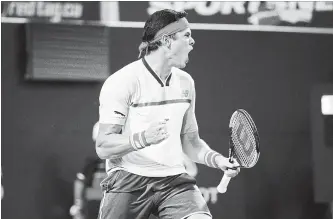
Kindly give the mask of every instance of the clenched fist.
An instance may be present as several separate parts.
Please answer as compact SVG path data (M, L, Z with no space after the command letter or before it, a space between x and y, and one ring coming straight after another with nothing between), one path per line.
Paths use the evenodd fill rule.
M167 128L167 123L169 119L163 119L165 120L155 122L151 124L145 132L145 138L148 144L157 144L169 137L169 134Z

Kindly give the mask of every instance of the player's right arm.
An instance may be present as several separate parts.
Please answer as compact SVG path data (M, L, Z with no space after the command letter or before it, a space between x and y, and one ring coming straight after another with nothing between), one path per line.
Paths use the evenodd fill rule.
M99 132L96 141L96 152L98 156L102 159L115 159L120 158L125 155L133 151L138 149L137 147L133 146L133 144L130 140L130 135L121 134L122 125L116 124L104 124L100 123L99 126ZM169 136L166 127L167 120L163 120L161 121L152 123L147 130L144 131L144 137L147 144L146 146L150 146L154 144L157 144L165 139Z
M98 135L96 141L96 152L100 159L115 159L120 158L125 155L133 151L138 149L137 147L133 146L133 144L130 140L130 135L121 134L122 125L114 124L105 124L101 123L99 126L99 130ZM148 129L143 132L146 143L147 142L146 146L150 146L154 144L157 144L169 137L168 132L166 128L166 124L168 120L164 120L155 122L150 125Z
M123 125L115 124L104 124L100 123L99 126L99 131L98 136L96 140L96 152L98 156L102 159L114 159L119 158L125 155L130 152L135 151L134 147L130 144L129 136L128 136L121 134L122 126Z
M148 129L138 133L129 133L125 134L121 132L127 118L129 108L132 103L132 97L136 89L136 84L134 79L124 72L118 72L109 77L104 83L100 93L99 102L99 130L96 142L96 154L102 159L117 159L135 150L139 150L151 145L156 144L164 140L168 135L166 128L166 120L154 122L148 127Z

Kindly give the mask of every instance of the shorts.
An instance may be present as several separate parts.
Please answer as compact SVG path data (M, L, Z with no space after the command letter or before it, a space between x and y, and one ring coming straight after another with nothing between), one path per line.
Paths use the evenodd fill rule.
M98 219L148 219L152 215L154 215L160 219L182 219L194 214L200 213L209 215L212 217L207 205L200 191L196 185L196 180L192 177L185 173L173 176L163 177L147 177L136 175L122 170L118 170L111 173L101 184L104 194L101 202Z

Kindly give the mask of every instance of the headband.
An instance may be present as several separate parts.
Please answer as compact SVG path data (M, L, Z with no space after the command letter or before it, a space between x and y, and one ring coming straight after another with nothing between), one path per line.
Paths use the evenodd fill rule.
M183 30L189 27L189 23L188 23L187 19L183 18L180 19L174 22L169 24L160 30L156 33L154 39L149 43L153 43L158 41L161 40L164 35L171 35L178 32Z
M189 24L186 18L182 18L178 20L172 23L171 23L164 27L156 33L154 38L152 41L148 42L142 42L139 47L139 51L140 51L139 57L140 57L143 50L147 50L150 43L153 43L158 41L161 40L164 35L171 35L183 30L184 30L189 27Z

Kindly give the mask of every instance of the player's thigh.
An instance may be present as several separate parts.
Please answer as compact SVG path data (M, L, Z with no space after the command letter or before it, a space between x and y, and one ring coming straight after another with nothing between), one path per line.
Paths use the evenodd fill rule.
M195 186L192 185L188 187L179 188L181 189L176 188L166 193L162 199L162 203L158 207L158 215L160 219L165 219L192 218L189 216L202 215L202 218L206 219L206 214L210 218L210 212L206 203L199 189ZM200 216L195 218L201 218Z
M132 193L105 193L101 202L98 219L122 219L135 218L135 215L142 214L148 214L149 216L149 212L143 212L147 210L148 205L137 206L133 206L137 198L136 196L131 194Z
M198 213L200 214L195 214L190 216L184 219L212 219L212 217L206 214L204 214Z

